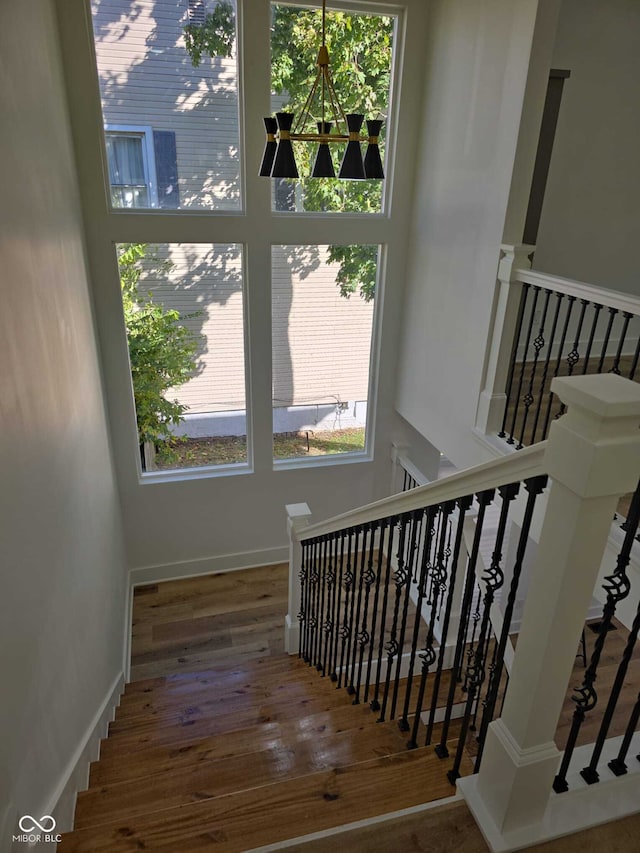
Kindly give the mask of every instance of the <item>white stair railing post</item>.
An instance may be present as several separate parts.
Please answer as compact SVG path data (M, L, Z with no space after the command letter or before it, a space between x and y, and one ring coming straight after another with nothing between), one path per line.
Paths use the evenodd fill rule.
M479 773L457 782L493 850L508 850L544 835L545 813L550 801L552 784L561 756L553 741L573 664L619 496L636 488L640 466L640 384L608 374L554 379L552 389L568 407L566 415L552 424L544 465L551 479L547 506L535 559L502 716L489 726Z
M299 575L302 565L302 549L299 537L299 532L309 525L311 515L311 511L306 503L286 505L285 509L287 514L287 528L289 536L289 579L288 612L285 618L285 650L289 655L298 654L300 638L300 626L298 617L301 607L301 584Z
M476 421L476 429L486 435L495 434L500 430L507 398L505 393L517 323L522 291L522 284L515 276L516 269L529 269L531 265L529 258L536 247L522 244L517 246L505 245L501 246L502 256L498 266L498 284L495 309L490 339L490 347L483 387L479 400Z

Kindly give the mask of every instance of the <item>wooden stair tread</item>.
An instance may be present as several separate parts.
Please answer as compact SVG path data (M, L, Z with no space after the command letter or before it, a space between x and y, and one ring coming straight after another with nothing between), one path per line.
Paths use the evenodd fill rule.
M422 803L427 795L432 800L451 796L452 789L445 776L444 765L430 750L422 748L285 781L261 787L258 797L255 788L126 820L119 820L65 834L58 849L64 852L117 853L130 850L151 849L159 853L170 853L210 849L214 842L218 853L246 850L258 845L277 842L293 836L302 825L305 832L312 832Z
M125 697L140 693L152 692L156 689L161 689L168 686L196 682L203 677L222 677L239 673L253 674L264 673L272 676L275 672L284 672L299 671L308 666L298 658L284 653L282 655L264 656L238 663L222 664L199 671L182 672L145 679L138 679L127 684L125 690Z
M400 752L406 749L406 739L392 723L379 726L363 721L359 728L312 738L305 737L294 730L289 740L272 737L269 746L257 751L212 760L203 753L180 766L174 761L152 775L137 776L121 782L97 786L78 795L75 827L79 829L117 819L122 820L154 810L169 808L235 791L344 766ZM135 764L132 756L128 763Z
M284 673L278 676L254 678L249 674L237 675L232 679L219 681L214 677L202 677L198 680L181 686L168 688L145 694L137 694L133 697L124 696L116 712L116 721L134 719L138 717L171 710L198 703L223 703L243 698L276 696L288 693L299 693L305 690L312 693L325 695L326 690L325 681L335 688L328 678L322 679L317 672L309 670L297 670L291 673Z

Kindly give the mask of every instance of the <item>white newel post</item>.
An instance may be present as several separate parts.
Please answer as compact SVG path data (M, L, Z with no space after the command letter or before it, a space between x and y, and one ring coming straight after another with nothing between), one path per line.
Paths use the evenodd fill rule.
M311 511L306 503L286 505L285 509L287 514L287 528L289 536L289 579L288 612L285 619L285 650L289 655L297 654L299 649L300 629L298 617L301 605L301 587L299 575L302 563L302 548L298 535L301 530L308 526L311 516Z
M550 802L552 784L561 756L553 741L591 596L595 584L619 495L635 490L640 470L640 384L609 374L554 379L551 387L568 408L566 415L552 424L544 465L551 478L548 501L534 564L502 717L489 726L480 773L457 782L493 850L510 850L545 836L545 814Z
M500 430L506 402L506 386L516 329L522 289L522 283L514 277L516 269L529 269L531 265L529 257L536 248L530 245L502 245L502 256L498 266L498 288L494 318L492 326L490 348L483 388L479 399L476 423L476 428L485 435L496 434Z

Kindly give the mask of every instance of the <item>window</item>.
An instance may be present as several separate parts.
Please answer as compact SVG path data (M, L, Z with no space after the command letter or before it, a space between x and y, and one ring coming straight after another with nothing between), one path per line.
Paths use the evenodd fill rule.
M314 458L330 454L364 451L365 447L374 307L373 290L352 296L341 289L337 280L340 269L339 258L356 262L359 258L373 259L374 287L377 267L377 246L342 247L306 245L302 246L273 246L272 252L273 435L275 459L298 458Z
M105 135L112 206L120 208L145 208L157 206L157 201L154 152L150 143L151 133L150 128L134 128L106 128Z
M188 0L188 20L190 24L201 25L205 22L205 5L204 0Z
M154 482L215 474L275 471L275 481L290 478L289 467L369 460L376 389L374 341L382 338L377 313L382 304L379 257L395 265L406 217L402 204L392 210L385 197L385 181L270 181L257 175L259 163L249 161L242 192L240 164L249 156L240 148L239 79L243 84L247 115L243 132L258 160L263 138L262 107L270 72L274 110L297 104L316 65L319 5L315 0L298 0L298 6L255 0L245 6L241 51L235 38L236 1L182 0L85 0L92 8L97 73L103 117L111 204L105 212L97 186L100 163L86 155L94 183L82 192L91 212L106 218L104 233L91 233L92 248L103 258L116 240L138 432L121 418L114 426L116 446L131 455L139 444L144 479ZM391 86L398 18L384 1L337 0L328 11L328 42L336 86L344 108L389 120L399 82ZM107 347L114 347L109 395L129 393L125 347L115 344L113 296L105 263L96 274L106 310L97 318ZM202 53L196 63L184 34L232 10L230 55ZM381 141L387 175L394 171L382 132ZM166 338L176 346L168 355L153 348ZM271 53L263 50L271 11ZM284 79L288 56L295 67L295 76ZM421 15L421 0L405 0ZM87 95L72 82L79 104ZM305 173L304 155L296 152L301 174ZM396 185L407 186L404 166ZM336 168L342 152L332 147ZM271 210L263 209L271 189Z
M244 306L242 249L237 244L173 244L119 244L118 252L124 313L129 345L130 363L143 470L183 469L247 463L247 427L244 337Z
M112 207L235 210L240 208L240 176L237 60L235 52L235 5L229 6L233 14L225 18L225 43L231 45L231 55L216 55L212 58L204 51L197 61L187 52L184 29L187 24L199 26L204 21L206 9L203 2L176 3L172 0L140 0L133 4L121 0L93 0L92 7L96 57L108 154ZM133 128L141 125L144 129L133 133ZM119 128L118 137L114 136L112 128Z
M344 112L365 112L365 119L384 118L380 138L380 149L384 161L386 126L390 110L390 85L393 60L394 33L396 20L393 16L327 9L326 20L327 41L333 78ZM275 3L272 5L271 64L272 112L287 110L298 116L302 111L317 70L315 65L310 63L321 27L321 10ZM309 179L315 152L307 143L294 143L296 159L301 178L299 182L283 179L274 182L272 209L278 211L356 213L379 213L383 211L385 181L372 180L340 181L333 179ZM335 169L337 174L345 146L332 143L330 147ZM311 115L321 116L320 97L317 93L311 103ZM366 134L366 123L361 133Z

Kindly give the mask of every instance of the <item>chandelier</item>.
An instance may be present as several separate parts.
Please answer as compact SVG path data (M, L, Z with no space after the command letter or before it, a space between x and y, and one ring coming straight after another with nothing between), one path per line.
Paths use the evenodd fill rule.
M288 112L277 112L275 117L265 117L266 143L259 175L274 178L299 178L292 141L316 143L318 147L311 175L315 178L336 178L335 170L330 150L330 144L347 142L337 177L341 179L383 179L384 175L378 142L383 121L379 119L367 120L367 135L361 135L361 128L365 118L363 114L353 113L345 114L335 91L329 64L329 55L325 40L326 0L322 1L322 40L318 55L316 75L299 117L294 126L295 114ZM316 121L317 132L308 130L315 123L311 111L317 97L320 101L320 120ZM367 143L366 154L362 156L361 143Z

